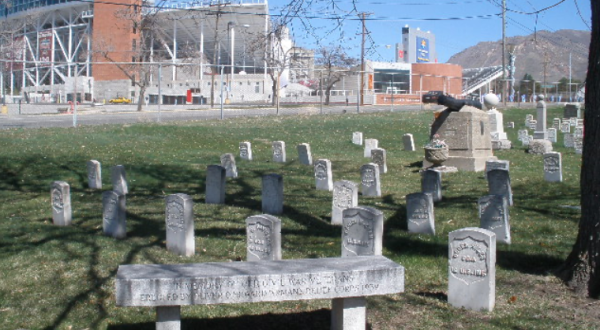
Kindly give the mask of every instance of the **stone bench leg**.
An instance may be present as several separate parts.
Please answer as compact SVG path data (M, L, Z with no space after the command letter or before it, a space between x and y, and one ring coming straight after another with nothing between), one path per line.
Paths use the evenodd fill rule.
M181 330L181 325L180 306L161 306L156 308L156 313L157 317L156 322L156 330Z
M355 297L353 298L338 298L332 300L331 330L366 330L366 297Z

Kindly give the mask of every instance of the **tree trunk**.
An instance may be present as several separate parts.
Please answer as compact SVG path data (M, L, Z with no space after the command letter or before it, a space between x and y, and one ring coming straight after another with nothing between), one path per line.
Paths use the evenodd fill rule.
M583 151L580 183L581 201L581 218L579 224L578 236L573 248L564 265L559 269L558 274L565 282L579 294L596 298L600 297L600 161L600 151L598 147L600 143L600 42L600 1L591 1L592 15L592 28L586 84L585 102Z
M140 86L138 102L137 109L138 112L144 111L143 110L142 108L145 96L146 87L144 86Z
M332 86L328 86L326 89L325 94L325 105L329 105L330 103L330 97Z

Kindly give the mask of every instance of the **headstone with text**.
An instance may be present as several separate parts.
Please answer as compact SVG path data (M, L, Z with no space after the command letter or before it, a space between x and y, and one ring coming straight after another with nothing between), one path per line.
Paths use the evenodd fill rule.
M547 131L547 139L552 143L556 143L557 141L557 130L554 128L548 128Z
M563 135L564 147L569 148L574 148L574 138L572 133L566 133Z
M315 184L317 190L322 190L331 191L333 188L333 182L331 166L331 161L327 159L320 159L315 162L314 166Z
M332 207L331 224L336 225L341 225L343 217L343 211L348 208L355 207L358 205L358 188L357 184L351 181L343 180L337 181L333 184L333 196Z
M300 163L304 165L312 165L313 163L310 145L306 143L302 143L302 144L297 145L297 149L299 160Z
M54 181L51 186L51 196L52 214L53 224L59 226L67 226L71 225L72 219L72 214L70 192L70 187L68 183L63 181Z
M363 133L361 132L353 132L352 139L352 143L358 145L362 145L363 143Z
M569 121L563 121L561 124L561 125L560 129L562 133L570 133L571 128L570 123Z
M343 210L342 235L342 257L362 256L373 255L382 255L383 221L383 213L375 208L361 206L357 206Z
M272 143L272 146L273 162L282 163L286 162L286 153L285 142L283 141L276 141Z
M408 231L412 233L418 233L435 235L435 229L434 206L432 195L429 193L414 193L406 195L407 220Z
M106 236L110 236L114 238L121 239L126 237L126 199L125 195L121 195L113 191L106 191L102 193L103 213L103 231Z
M559 118L553 118L553 122L552 127L553 128L557 130L559 130L561 127L561 119Z
M88 187L91 189L102 189L101 163L96 160L91 160L87 162L87 165Z
M281 243L281 220L271 215L265 214L247 217L246 222L247 246L247 261L270 260L282 260Z
M375 148L371 150L371 162L376 164L379 166L380 174L385 173L387 173L387 159L386 150L381 148Z
M234 155L230 153L225 153L227 154L223 154L220 158L221 165L226 171L226 177L236 178L238 177L238 173L236 164L235 157Z
M240 154L240 158L244 160L253 160L252 151L251 143L249 142L240 142L239 147Z
M488 188L488 195L499 195L504 196L507 200L509 206L513 206L513 201L512 190L509 172L508 170L497 169L489 171L487 174Z
M284 213L283 212L284 195L283 178L281 175L275 174L269 174L262 177L262 211L263 213L275 215Z
M487 195L478 199L478 206L480 222L480 227L494 232L496 235L497 242L509 244L511 243L510 229L509 216L508 203L505 197L500 195Z
M562 182L563 178L562 177L562 164L561 153L557 152L551 152L543 155L544 167L544 177L545 181L552 182Z
M186 256L193 256L195 252L194 220L193 217L193 201L191 197L185 194L174 194L166 196L166 240L167 250L179 255Z
M111 168L111 182L113 187L113 191L125 196L128 192L128 186L126 176L125 167L122 165L117 165L112 167Z
M379 170L379 166L373 163L369 163L361 166L361 170L362 196L374 196L376 197L381 196L380 177Z

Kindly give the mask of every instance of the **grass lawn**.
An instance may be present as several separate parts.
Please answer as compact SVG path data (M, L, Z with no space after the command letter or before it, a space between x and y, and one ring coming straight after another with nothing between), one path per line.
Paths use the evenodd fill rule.
M406 293L368 298L368 320L370 329L569 329L600 328L599 301L576 297L551 273L568 255L577 233L581 156L562 146L562 133L554 149L562 153L563 183L544 182L542 157L527 154L517 139L517 131L524 128L525 114L535 114L535 109L504 111L504 122L515 121L515 129L506 129L514 149L494 152L499 159L509 160L514 202L510 210L512 245L497 245L496 308L490 313L460 310L447 305L447 256L448 232L479 225L476 200L488 193L484 173L462 172L443 175L443 201L435 204L436 236L407 233L405 195L420 191L420 164L433 115L432 111L320 116L271 117L175 123L0 131L0 279L0 329L154 329L155 309L115 307L114 279L119 264L220 262L245 260L245 217L261 213L261 176L272 172L284 176L285 205L281 218L283 259L334 257L341 255L341 227L330 225L331 192L316 191L312 167L299 164L295 146L309 142L314 160L324 158L332 161L334 181L345 179L360 183L360 166L368 162L361 147L351 143L352 132L362 131L365 138L376 138L387 151L388 173L382 175L382 198L359 197L359 204L374 207L384 212L385 225L382 254L406 267ZM328 329L330 300L182 307L183 328L230 329ZM110 166L125 165L130 190L127 200L127 238L119 241L102 235L102 191L87 189L86 161L95 159L102 163L104 190L110 190ZM196 254L192 257L181 257L165 251L165 196L177 193L186 193L194 199ZM254 161L243 161L236 157L239 177L227 181L226 205L204 205L206 166L219 163L220 154L237 153L240 141L252 142ZM51 217L50 184L58 179L70 183L74 224L69 227L54 227ZM286 141L288 160L285 164L271 162L271 141ZM403 151L402 135L413 133L418 152ZM548 122L562 115L562 109L549 109Z

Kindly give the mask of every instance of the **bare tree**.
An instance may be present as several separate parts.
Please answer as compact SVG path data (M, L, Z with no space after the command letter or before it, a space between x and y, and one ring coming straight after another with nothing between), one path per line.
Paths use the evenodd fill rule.
M357 64L358 60L347 55L344 49L340 46L334 47L321 47L317 52L316 64L321 67L323 76L321 80L322 84L321 89L325 88L325 104L329 106L331 91L335 84L340 81L344 75L346 75L349 69Z
M589 51L588 69L586 82L584 128L585 134L584 138L580 184L581 214L577 239L565 263L559 271L561 278L579 294L596 298L600 298L600 162L600 152L598 148L600 144L600 45L597 41L600 37L600 2L591 0L591 12L592 26L591 41Z

